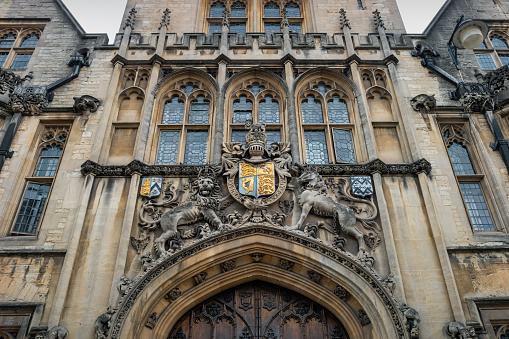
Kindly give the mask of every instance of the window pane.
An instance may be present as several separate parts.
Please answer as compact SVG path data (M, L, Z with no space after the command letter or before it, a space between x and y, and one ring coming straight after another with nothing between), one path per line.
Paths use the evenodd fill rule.
M21 69L26 68L30 60L32 54L17 54L12 65L11 64L11 68L16 69Z
M221 33L222 31L222 27L221 23L210 23L209 26L209 34L217 33Z
M264 25L264 32L267 34L277 33L281 33L281 27L280 23L270 22L265 22Z
M321 130L318 131L314 130L309 130L304 132L305 139L306 153L306 160L308 164L325 164L329 163L328 158L326 142L325 132Z
M246 17L246 8L245 4L239 1L236 2L231 5L231 17L234 18L242 18Z
M229 32L231 33L244 34L246 33L246 24L242 22L233 22L231 23L230 24L230 28Z
M357 0L358 6L360 9L364 9L363 8L362 0Z
M293 2L290 2L285 5L285 9L287 10L287 16L290 18L300 18L301 16L300 8L299 5Z
M8 54L9 53L0 53L0 67L4 67L4 64L7 58Z
M241 95L238 100L236 100L233 104L233 108L234 112L233 121L235 123L244 123L248 120L252 120L252 113L253 105L251 101L247 100L247 96L245 95Z
M40 154L39 160L34 176L38 176L49 177L54 176L59 162L60 156L62 153L62 149L55 145L51 145L42 150Z
M24 39L21 44L21 47L25 47L32 48L37 46L39 39L35 34L31 34Z
M270 2L266 4L264 8L264 17L280 17L280 9L278 5L274 2Z
M448 148L448 152L456 175L469 175L476 174L474 169L467 149L461 144L454 141Z
M184 102L180 101L178 95L173 95L170 102L166 102L164 107L162 119L161 124L181 124L183 119L184 107Z
M197 165L206 164L206 158L207 148L208 132L206 131L188 131L187 134L185 153L184 160L184 164Z
M318 91L324 95L330 90L331 90L331 86L326 85L325 82L320 82L312 88Z
M279 112L279 104L277 101L273 101L273 97L270 95L266 95L264 99L260 102L259 109L259 122L264 124L279 123L280 119L279 118L280 113Z
M333 134L335 151L336 155L336 161L339 163L354 163L356 162L351 131L347 130L333 129Z
M334 95L328 103L328 109L329 119L330 123L350 123L349 114L347 105L345 101L340 99L338 95Z
M232 130L232 134L231 141L235 143L241 143L245 146L247 146L246 143L245 138L247 134L247 131L245 130Z
M503 54L499 55L501 61L503 65L509 65L509 54Z
M280 143L281 141L281 132L278 130L266 130L267 140L266 147L269 148L272 143L277 142L275 143Z
M180 133L179 131L162 131L160 135L159 147L157 157L157 164L176 164L178 148Z
M496 36L494 37L493 37L491 41L494 48L497 49L508 49L507 43L501 38Z
M42 215L45 203L46 202L51 185L45 184L29 183L26 190L15 224L13 228L13 233L18 233L35 234Z
M480 65L482 70L496 70L497 68L490 54L483 54L481 55L476 55L478 61Z
M13 46L16 39L16 37L11 33L4 35L0 40L0 48L9 48Z
M226 8L224 4L220 2L216 2L211 5L210 10L209 17L214 18L221 18L223 15L223 13Z
M255 96L261 91L265 89L265 87L264 86L259 84L258 82L255 82L251 85L247 86L247 89L252 92Z
M289 28L290 32L295 33L301 34L302 33L301 24L299 23L290 23Z
M205 97L203 95L199 95L196 100L191 103L191 110L189 119L189 123L194 124L207 124L209 115L209 102L205 101Z
M196 86L191 82L189 82L185 85L180 87L180 91L181 89L184 93L185 91L186 96L189 96L194 90L198 89L198 86Z
M473 225L474 230L479 231L486 231L495 230L494 226L479 183L460 183L460 186L471 221Z
M303 123L324 123L323 117L322 106L318 99L317 101L313 95L308 95L306 100L302 101L302 109Z

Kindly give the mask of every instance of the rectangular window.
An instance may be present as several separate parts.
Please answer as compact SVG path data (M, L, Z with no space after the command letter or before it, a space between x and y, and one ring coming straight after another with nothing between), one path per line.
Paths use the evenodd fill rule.
M243 22L233 22L230 24L230 28L229 32L232 33L242 34L246 34L246 24Z
M184 158L184 164L191 165L201 165L206 163L207 146L208 136L208 131L188 131L187 134L185 151Z
M325 132L326 131L320 130L306 130L304 131L306 154L306 160L307 164L329 164Z
M264 32L267 34L277 33L281 33L281 27L280 23L276 22L265 22L264 27Z
M245 145L246 145L245 136L246 138L247 132L246 130L232 130L231 142L236 143L241 143Z
M180 134L180 131L162 131L160 135L159 147L157 157L157 164L176 164Z
M29 182L27 187L15 224L11 233L29 235L35 235L40 221L49 192L51 184L42 184Z
M354 163L356 162L353 143L352 135L350 130L334 129L333 128L334 150L335 148L336 161L339 163Z
M302 32L301 24L299 23L290 23L289 28L290 32L295 33L301 34Z
M277 142L275 143L280 143L281 141L281 131L279 130L266 130L267 140L266 147L269 148L272 143Z
M491 231L495 230L490 214L479 183L460 183L460 186L463 196L474 230L479 231Z
M9 53L7 53L3 52L5 53L0 53L0 68L3 68L4 66L4 64L7 58Z
M358 8L363 9L364 8L362 2L362 0L357 0L358 6Z
M479 54L481 55L476 55L478 61L480 65L482 70L496 70L497 68L495 63L493 60L492 56L488 54Z
M17 54L15 57L13 64L11 66L12 69L22 69L27 68L29 62L32 55L33 54Z
M222 31L222 24L220 23L210 23L209 26L209 34L217 33L221 33Z

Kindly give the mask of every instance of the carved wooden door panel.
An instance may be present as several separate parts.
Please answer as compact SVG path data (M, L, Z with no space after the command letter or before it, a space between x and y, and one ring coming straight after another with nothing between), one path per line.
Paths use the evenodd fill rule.
M348 339L348 335L343 326L333 315L321 306L302 296L283 288L263 282L253 282L224 292L206 301L193 309L181 318L169 334L168 339Z

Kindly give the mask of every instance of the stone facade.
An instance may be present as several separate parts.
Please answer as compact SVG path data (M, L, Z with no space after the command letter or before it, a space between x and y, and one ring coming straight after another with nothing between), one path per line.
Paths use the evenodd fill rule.
M509 6L505 2L449 0L421 36L406 34L395 0L193 1L164 0L129 1L116 39L85 33L60 0L25 0L0 3L0 57L4 58L0 80L0 338L295 338L305 333L305 338L505 338L509 336L509 300L507 295L509 239L508 110L506 54ZM489 31L484 48L459 52L462 75L454 68L445 45L460 14L488 23ZM492 57L493 71L478 63Z

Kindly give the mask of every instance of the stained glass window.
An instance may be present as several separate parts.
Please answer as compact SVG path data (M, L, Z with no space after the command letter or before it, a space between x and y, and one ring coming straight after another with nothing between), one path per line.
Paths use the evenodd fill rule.
M456 175L471 175L476 174L474 169L467 149L462 145L455 141L448 147L448 152Z
M157 157L157 164L176 164L180 133L179 131L162 131L160 135L159 145Z
M13 46L16 39L16 37L13 33L9 33L5 35L0 39L0 48L9 48Z
M286 4L284 8L287 10L287 16L290 18L300 18L301 16L300 8L299 5L293 2L290 2Z
M28 36L22 41L21 46L21 47L28 48L33 48L37 46L39 39L36 34L31 34Z
M246 23L242 22L231 22L229 32L232 33L241 34L245 34L246 32Z
M207 144L208 138L208 131L188 131L187 134L184 159L184 164L195 165L200 165L206 163Z
M8 53L0 53L0 67L3 67L6 60L8 56Z
M184 92L185 92L186 96L189 96L194 90L198 89L198 86L195 85L191 82L189 82L179 88Z
M494 36L491 40L492 44L495 49L508 49L508 46L506 42L501 38L497 36Z
M313 89L317 90L324 95L330 90L331 90L331 86L326 85L324 82L319 82L318 84L313 87Z
M259 105L259 122L265 124L278 123L280 122L279 115L280 115L279 110L279 104L277 101L273 101L272 95L266 95Z
M278 5L274 2L269 2L265 5L264 10L264 17L271 18L277 17L276 18L280 17L280 9Z
M246 17L246 8L245 4L239 1L237 1L231 5L231 17L234 18L242 18Z
M164 107L162 119L162 124L181 124L183 119L184 107L184 102L179 100L179 95L173 95L170 101L166 102Z
M231 141L235 143L241 143L245 145L246 145L245 136L246 138L247 132L246 130L232 130L232 134Z
M277 33L281 33L281 27L280 23L272 22L265 22L264 25L264 32L267 34Z
M280 143L281 141L281 132L278 130L266 130L267 140L266 147L270 149L270 145L275 142Z
M11 64L11 68L16 69L22 69L26 68L29 62L32 55L33 54L17 54L12 65Z
M204 99L206 98L202 95L199 95L196 100L191 103L191 110L189 119L189 123L194 124L208 124L209 108L209 102Z
M210 8L209 17L214 18L219 18L223 17L223 12L224 12L226 8L224 4L218 1L218 2L213 3Z
M354 163L356 162L354 149L351 131L338 129L333 129L334 147L335 147L336 161L339 163Z
M302 105L302 111L303 123L324 123L323 116L322 106L320 101L316 99L313 95L307 95L307 99L303 100Z
M260 91L261 91L265 89L265 87L264 86L259 84L258 82L255 82L251 85L247 86L247 89L252 92L255 97Z
M325 133L323 130L306 130L304 133L305 140L306 156L306 160L308 164L325 164L329 163L327 149Z
M35 172L35 176L39 176L48 177L54 176L62 153L62 149L57 145L53 144L53 145L48 146L42 150L39 157L39 161Z
M482 70L495 70L497 69L496 64L495 64L491 55L487 54L479 54L481 55L476 55L478 61L480 65Z
M51 185L49 184L28 183L19 212L18 213L12 233L31 234L35 234L41 218L42 214L49 192Z
M289 27L290 32L295 33L301 34L302 32L301 24L299 23L291 23L290 22Z
M338 95L333 95L331 100L328 101L328 109L329 119L330 123L350 123L349 114L347 105L345 101L340 99Z
M234 102L233 105L234 114L233 117L233 122L236 123L244 123L248 120L252 120L252 116L253 104L250 100L247 100L247 96L245 95L240 95L239 99Z
M221 23L210 23L209 26L209 34L220 33L222 32L222 27Z
M479 183L460 183L460 186L463 196L474 230L479 231L486 231L495 230L490 214Z

